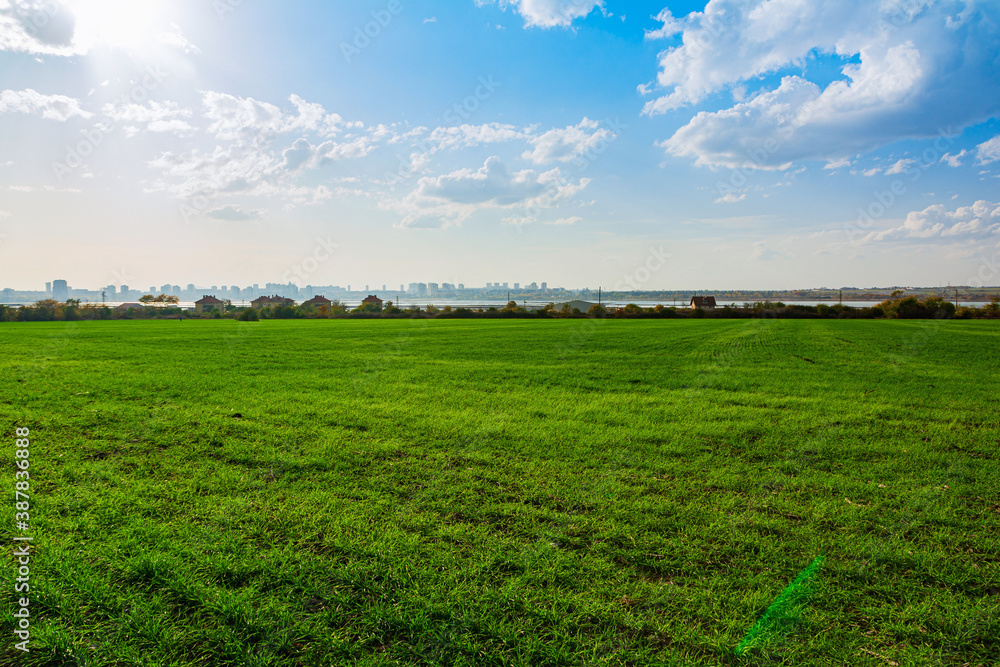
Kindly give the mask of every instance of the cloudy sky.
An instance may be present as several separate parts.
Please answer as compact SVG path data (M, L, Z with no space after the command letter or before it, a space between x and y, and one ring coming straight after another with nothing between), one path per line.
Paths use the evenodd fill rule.
M59 277L74 286L249 283L352 284L543 282L570 287L769 288L1000 283L1000 101L1000 3L983 0L739 0L628 2L613 0L282 0L0 0L0 286L34 290Z

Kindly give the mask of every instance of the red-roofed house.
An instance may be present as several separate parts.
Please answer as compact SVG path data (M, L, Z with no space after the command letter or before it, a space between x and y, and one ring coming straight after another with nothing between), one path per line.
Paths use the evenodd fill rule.
M209 312L213 310L222 310L225 303L214 296L207 295L195 302L195 311L199 316L205 312Z
M266 297L262 296L255 299L251 302L252 307L256 309L261 309L267 307L294 306L294 299L277 296Z
M317 308L317 309L323 306L327 306L328 307L332 305L332 301L329 299L321 295L317 295L307 301L303 302L301 306L309 306Z
M716 308L717 304L714 296L703 297L695 296L691 298L690 306L691 310L696 309L710 310Z
M362 301L362 305L367 304L374 304L381 311L383 307L383 301L376 296L370 295Z

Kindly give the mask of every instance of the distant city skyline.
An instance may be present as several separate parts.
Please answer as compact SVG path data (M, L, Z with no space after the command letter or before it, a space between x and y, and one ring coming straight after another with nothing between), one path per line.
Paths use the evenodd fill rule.
M197 285L260 283L407 285L415 279L479 286L509 276L571 286L635 284L651 291L698 284L707 288L790 289L802 285L961 284L1000 283L1000 3L965 0L806 2L802 0L516 0L360 0L351 3L164 0L21 0L0 11L0 284L20 290L62 277L80 285L160 285L181 275Z

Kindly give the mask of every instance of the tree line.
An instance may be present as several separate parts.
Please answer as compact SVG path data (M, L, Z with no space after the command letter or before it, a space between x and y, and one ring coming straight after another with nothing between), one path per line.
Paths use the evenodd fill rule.
M1000 296L981 307L960 307L939 297L894 296L871 308L821 304L814 306L766 301L749 302L741 305L732 304L708 310L662 306L646 307L630 304L622 308L594 305L584 312L566 305L559 307L553 303L540 307L529 308L512 301L501 307L472 308L428 305L422 308L415 306L399 308L390 301L380 308L377 304L367 303L352 309L337 301L318 307L311 305L268 307L260 309L237 307L226 301L221 307L199 315L178 307L176 297L143 297L141 306L125 309L96 304L81 304L79 300L70 299L63 303L49 298L24 307L0 306L0 322L156 319L238 319L242 321L257 321L263 319L402 318L466 319L483 318L602 318L606 319L703 318L752 318L766 317L820 319L1000 319Z

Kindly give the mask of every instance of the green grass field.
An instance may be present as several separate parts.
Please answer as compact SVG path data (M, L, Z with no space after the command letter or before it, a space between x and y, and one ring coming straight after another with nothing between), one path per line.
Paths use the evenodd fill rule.
M13 545L15 427L31 429L31 652L18 652L12 630L3 630L2 665L995 665L1000 651L1000 327L996 322L734 320L688 321L405 321L151 321L0 325L0 418L4 443L3 539ZM741 656L733 652L778 595L819 555L825 558L789 611L771 617ZM3 627L13 629L15 561L8 545L3 570Z

